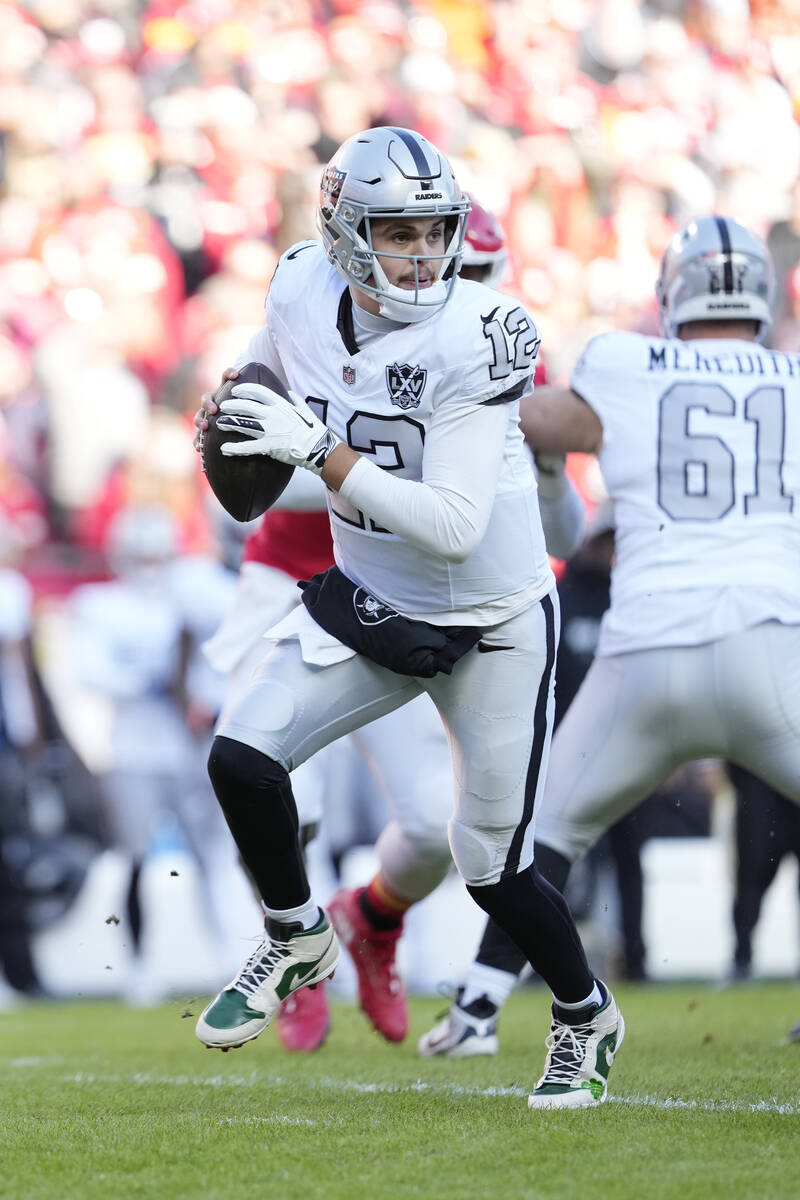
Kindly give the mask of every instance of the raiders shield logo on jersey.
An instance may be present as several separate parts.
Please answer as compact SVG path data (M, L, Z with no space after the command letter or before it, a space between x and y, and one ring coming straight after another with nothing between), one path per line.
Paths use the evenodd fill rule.
M391 403L397 405L403 409L415 408L420 405L422 395L427 379L427 370L417 365L394 363L386 366L386 377Z
M357 616L362 625L376 625L398 616L397 612L366 591L363 587L358 587L353 594L353 605Z

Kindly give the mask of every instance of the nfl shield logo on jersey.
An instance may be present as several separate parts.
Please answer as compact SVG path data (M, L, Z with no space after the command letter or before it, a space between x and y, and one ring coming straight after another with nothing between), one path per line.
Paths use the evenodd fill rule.
M342 367L342 377L345 384L349 386L354 386L356 379L356 372L354 366L347 364Z
M403 409L415 408L420 405L422 395L427 379L427 370L417 365L394 363L386 366L386 377L391 403L397 405Z

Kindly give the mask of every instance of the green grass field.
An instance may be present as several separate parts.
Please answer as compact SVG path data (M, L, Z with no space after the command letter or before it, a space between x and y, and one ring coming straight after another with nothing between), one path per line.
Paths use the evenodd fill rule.
M334 1028L324 1048L309 1057L284 1053L270 1029L250 1045L224 1055L203 1049L192 1032L199 1002L182 1000L156 1010L131 1010L114 1003L41 1004L0 1014L0 1196L5 1200L107 1197L182 1200L398 1200L407 1196L435 1200L618 1198L622 1200L712 1200L717 1197L776 1200L800 1197L800 1044L788 1044L785 1032L800 1016L800 989L790 984L766 984L719 991L705 985L615 988L628 1024L627 1038L611 1075L611 1100L600 1108L581 1113L531 1114L524 1098L541 1071L548 999L540 988L515 994L501 1021L501 1052L495 1059L420 1060L415 1042L443 1005L433 998L413 1001L411 1036L403 1046L389 1046L372 1033L362 1015L348 1004L334 1005Z

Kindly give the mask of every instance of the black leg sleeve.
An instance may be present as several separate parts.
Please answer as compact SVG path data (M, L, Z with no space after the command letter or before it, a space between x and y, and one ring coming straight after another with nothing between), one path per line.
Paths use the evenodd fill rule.
M41 988L32 955L31 935L24 891L14 872L8 868L3 856L2 838L0 835L0 965L11 987L33 995ZM0 793L0 805L6 798Z
M614 824L608 831L615 867L620 904L620 913L624 951L626 976L630 979L643 977L646 953L642 930L643 896L643 875L640 855L641 845L639 830L638 812L634 811Z
M138 954L141 950L142 934L141 876L142 864L141 860L134 860L131 865L126 896L126 913L131 935L134 952Z
M523 952L533 968L545 981L558 999L566 1003L577 1003L589 995L594 985L594 977L589 968L582 945L567 905L562 896L532 866L514 876L508 877L495 884L482 887L468 886L468 891L476 902L500 927Z
M557 891L563 895L572 865L571 861L557 851L542 843L536 842L534 848L534 859L537 871Z
M491 918L487 923L476 958L477 963L518 975L527 963L527 957L509 936ZM538 873L559 892L563 893L572 864L563 855L547 846L537 843L535 847L535 862Z
M752 952L752 936L758 921L764 896L777 872L782 854L778 836L778 807L780 800L778 793L743 769L731 766L728 771L737 793L736 832L737 861L733 918L736 939L735 952L735 965L749 968Z
M261 896L269 908L285 909L299 906L309 900L310 892L299 836L298 816L288 772L276 762L260 752L242 743L220 736L214 738L207 766L213 787L242 859Z
M487 922L476 958L477 963L502 971L519 975L527 963L526 956L507 933L490 918Z

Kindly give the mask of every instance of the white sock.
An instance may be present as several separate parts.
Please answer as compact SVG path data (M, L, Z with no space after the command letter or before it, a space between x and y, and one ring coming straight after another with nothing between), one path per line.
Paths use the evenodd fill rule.
M463 1007L484 996L499 1009L504 1005L517 981L518 975L476 962L472 963L459 1004Z
M285 924L293 924L300 923L304 931L318 924L321 918L321 911L312 897L302 905L284 910L270 909L262 899L261 903L265 916L272 920Z
M603 996L596 980L595 981L592 991L585 999L578 1002L566 1003L557 999L554 995L554 1002L558 1007L567 1011L574 1011L592 1005L601 1005L603 1002Z

